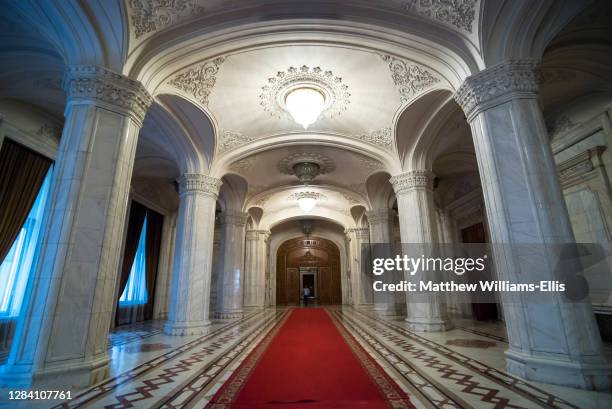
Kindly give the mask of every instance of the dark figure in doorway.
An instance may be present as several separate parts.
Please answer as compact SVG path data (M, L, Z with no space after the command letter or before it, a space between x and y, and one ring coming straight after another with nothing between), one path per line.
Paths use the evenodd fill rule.
M308 302L308 299L311 293L311 291L309 287L304 287L303 290L303 296L304 306L307 306Z

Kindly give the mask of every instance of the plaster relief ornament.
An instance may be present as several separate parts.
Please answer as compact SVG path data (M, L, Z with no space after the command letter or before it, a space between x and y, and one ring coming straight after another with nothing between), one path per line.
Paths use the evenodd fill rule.
M389 55L379 55L387 63L392 75L392 79L399 93L402 102L407 102L425 90L432 87L441 80L423 67Z
M168 84L186 93L205 106L207 106L209 97L216 82L216 77L221 65L224 61L226 57L219 57L198 65L176 76L168 82Z
M412 0L406 4L407 11L413 11L420 15L427 17L434 20L454 26L454 27L471 33L476 14L476 6L477 0Z
M357 136L356 138L363 141L389 149L393 149L393 141L392 132L390 127L386 127L381 129L372 131L368 133Z
M261 107L273 117L280 118L289 114L294 120L302 125L305 129L319 117L333 118L342 114L348 107L350 103L350 94L348 85L344 84L342 78L335 75L332 71L324 70L319 67L311 67L304 65L298 68L293 66L284 71L280 71L274 76L268 78L266 85L262 86L259 98Z
M134 35L137 39L145 35L170 26L178 22L189 18L204 11L204 8L199 5L200 0L129 0L129 10L132 24L134 31Z
M247 158L242 159L233 163L229 166L229 170L244 176L247 175L248 171L254 166L256 159L255 155Z
M280 160L278 164L278 168L279 172L289 175L295 175L295 165L302 163L312 163L319 166L317 174L325 174L330 173L335 170L335 164L332 159L324 155L316 153L294 153Z
M239 132L235 132L226 130L222 130L219 135L218 153L222 153L237 147L253 141L253 138L250 137Z

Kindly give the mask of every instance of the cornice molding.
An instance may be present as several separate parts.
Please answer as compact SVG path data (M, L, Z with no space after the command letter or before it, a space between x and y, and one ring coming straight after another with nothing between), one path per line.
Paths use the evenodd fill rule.
M424 189L433 191L433 183L435 178L435 174L428 170L414 170L393 176L389 180L392 185L396 195L400 195L416 189Z
M141 83L103 67L93 65L87 66L81 65L67 67L64 79L64 88L68 97L68 104L75 103L92 103L103 108L118 112L124 115L133 117L138 123L142 124L147 111L152 102L152 98Z
M539 61L531 59L525 60L512 60L484 70L467 78L454 95L454 99L460 105L470 122L478 113L515 98L536 98L538 90L538 71Z
M186 194L201 194L211 196L216 199L220 188L222 184L221 180L207 175L199 174L184 174L179 180L179 194L182 196Z

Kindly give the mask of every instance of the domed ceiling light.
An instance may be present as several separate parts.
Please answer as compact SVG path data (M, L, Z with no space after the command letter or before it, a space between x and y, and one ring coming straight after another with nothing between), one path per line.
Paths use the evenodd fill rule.
M311 87L304 86L293 89L285 96L285 105L287 110L291 115L295 122L299 123L306 130L310 125L316 121L324 109L325 105L325 96L319 91Z
M313 197L312 197L305 196L301 197L297 200L299 208L306 213L308 213L312 210L313 210L316 205L316 199Z

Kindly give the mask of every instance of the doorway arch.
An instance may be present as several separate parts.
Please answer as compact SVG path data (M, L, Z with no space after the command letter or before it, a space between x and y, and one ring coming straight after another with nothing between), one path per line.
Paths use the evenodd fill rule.
M276 259L276 305L299 305L301 298L303 285L312 286L315 298L319 304L342 304L340 261L340 250L332 241L319 237L308 237L304 236L285 241L278 247Z

